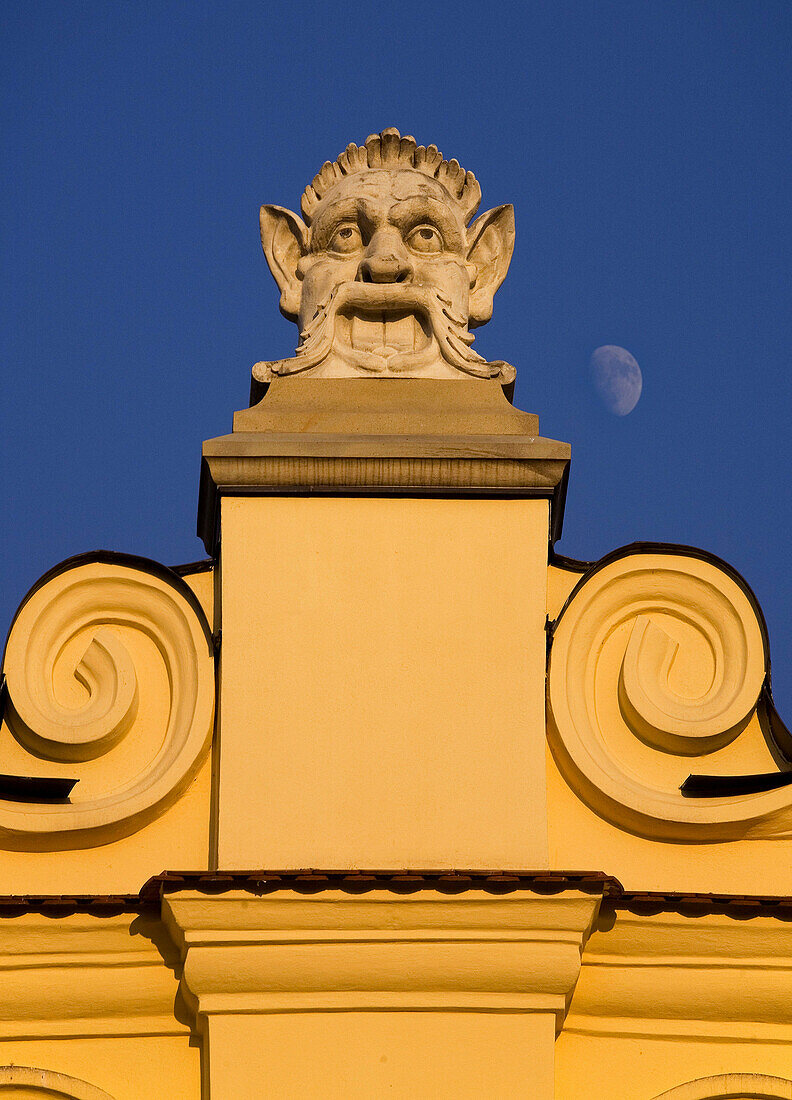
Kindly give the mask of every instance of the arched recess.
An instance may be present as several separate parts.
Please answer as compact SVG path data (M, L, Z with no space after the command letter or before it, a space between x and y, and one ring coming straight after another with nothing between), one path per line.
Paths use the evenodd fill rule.
M762 1074L747 1073L743 1074L737 1073L705 1077L680 1085L655 1097L654 1100L792 1100L792 1081Z
M64 1074L38 1068L15 1066L0 1066L0 1096L22 1100L37 1100L48 1097L63 1100L114 1100L108 1093L86 1082Z

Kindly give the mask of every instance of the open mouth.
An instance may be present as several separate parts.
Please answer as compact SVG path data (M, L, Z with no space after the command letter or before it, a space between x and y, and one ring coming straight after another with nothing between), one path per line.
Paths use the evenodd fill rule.
M373 284L351 281L336 286L302 330L295 357L256 365L253 376L259 381L267 381L274 376L313 371L326 377L349 377L355 374L419 376L420 372L433 371L432 377L456 377L460 374L483 378L505 377L510 382L514 376L514 369L499 361L489 363L471 349L473 336L467 332L465 318L456 315L450 301L431 288L420 284Z
M421 313L405 310L352 308L337 314L336 330L342 341L355 350L374 354L386 358L425 350L430 343L432 330L428 318Z

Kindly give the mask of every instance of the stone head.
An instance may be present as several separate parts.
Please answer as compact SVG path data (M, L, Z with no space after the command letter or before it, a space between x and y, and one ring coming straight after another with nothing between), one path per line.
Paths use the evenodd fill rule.
M362 148L352 144L333 162L326 163L302 196L302 217L278 206L262 205L260 216L262 246L281 293L281 312L299 325L300 341L295 358L258 366L271 374L309 373L316 376L497 377L510 382L514 370L503 363L488 363L472 350L469 329L490 320L493 298L508 269L514 242L514 208L500 206L473 220L481 197L477 179L453 160L446 162L434 146L425 147L391 129L370 137Z

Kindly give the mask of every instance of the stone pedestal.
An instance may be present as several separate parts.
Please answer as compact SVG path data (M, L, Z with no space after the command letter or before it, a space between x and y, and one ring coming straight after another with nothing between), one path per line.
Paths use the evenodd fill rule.
M547 898L520 891L500 897L476 888L452 897L430 890L401 897L383 889L355 897L336 889L307 896L285 888L264 898L233 890L216 897L188 891L164 898L162 916L183 958L181 990L203 1037L204 1092L215 1100L255 1095L265 1086L271 1096L343 1098L349 1096L444 1096L465 1097L529 1095L537 1100L554 1100L554 1044L579 974L581 953L598 911L600 898L569 890Z
M497 383L406 380L288 380L235 422L244 429L206 444L201 518L205 535L219 544L220 681L215 864L224 871L266 867L484 868L548 866L544 767L545 741L546 577L550 531L558 522L569 448L537 436L536 418L511 408Z

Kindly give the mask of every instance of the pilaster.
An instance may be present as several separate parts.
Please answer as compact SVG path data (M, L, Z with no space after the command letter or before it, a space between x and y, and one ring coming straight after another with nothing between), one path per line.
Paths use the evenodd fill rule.
M205 1096L217 1100L252 1094L252 1081L265 1079L272 1095L300 1097L451 1095L457 1096L518 1095L530 1079L532 1098L551 1100L554 1094L554 1044L578 977L582 950L599 909L600 897L571 889L547 897L520 891L501 896L474 888L453 896L431 889L404 896L377 889L358 897L333 889L310 895L287 889L259 897L234 889L215 897L187 890L163 899L163 919L183 958L181 990L203 1036Z
M259 406L236 415L234 434L206 443L200 527L219 547L220 663L215 866L231 871L257 867L549 867L544 761L547 555L553 528L560 524L569 447L538 436L537 417L512 408L497 381L400 379L294 379L275 381Z

